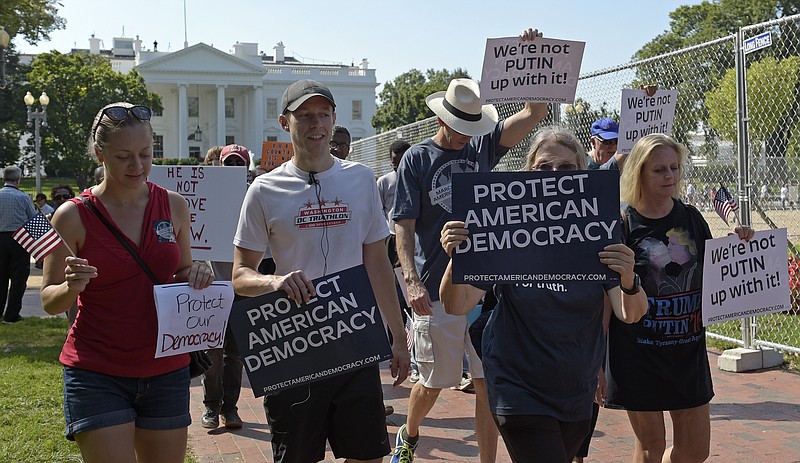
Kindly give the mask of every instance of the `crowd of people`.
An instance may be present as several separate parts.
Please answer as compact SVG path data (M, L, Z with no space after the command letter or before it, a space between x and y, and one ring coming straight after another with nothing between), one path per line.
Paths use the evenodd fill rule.
M112 103L99 110L89 132L89 153L101 166L94 186L77 195L67 184L52 188L52 207L44 194L36 197L36 208L49 217L65 243L45 258L41 294L44 309L52 315L76 310L62 352L66 437L77 442L85 462L183 462L190 416L188 354L154 358L157 328L152 285L181 281L201 290L216 280L231 280L238 299L282 291L299 304L310 303L318 294L311 280L363 264L391 340L390 368L396 387L413 371L418 379L410 389L407 417L390 446L378 363L265 395L264 404L275 462L322 461L328 444L336 457L351 461L411 463L418 448L425 445L423 426L442 389L460 385L465 354L475 391L475 429L481 462L495 462L500 435L513 462L583 462L601 406L626 409L635 442L633 462L702 462L709 456L711 430L709 403L714 394L701 323L678 336L653 328L664 315L651 308L679 294L700 294L705 240L712 237L707 223L695 207L680 200L686 148L666 134L651 134L640 139L628 156L616 152L619 124L610 118L598 119L590 128L589 150L567 129L540 126L549 113L546 103L525 103L518 112L503 120L491 104L481 105L479 85L470 79L453 79L445 90L431 94L425 101L438 120L438 131L415 145L399 139L388 150L392 171L376 180L371 168L346 159L352 142L347 128L336 125L336 99L326 85L310 80L294 81L283 93L278 120L295 147L293 158L265 174L250 176L234 237L232 263L193 261L190 246L190 216L185 199L148 181L153 155L150 108L125 102ZM453 173L491 171L509 151L532 134L523 171L552 172L601 169L620 171L622 239L603 248L595 258L620 277L613 283L568 282L557 285L515 284L454 284L452 252L471 235L464 218L454 214L451 185ZM0 198L3 322L17 322L30 259L10 235L37 212L29 196L19 191L20 169L6 166ZM214 362L202 379L205 409L201 419L204 428L245 426L236 409L242 382L242 358L230 329L223 347L208 351ZM347 200L348 220L329 222L322 213L321 227L298 227L294 216L313 199L335 198ZM235 144L208 150L205 165L245 168L253 164L248 148ZM482 305L481 328L470 327L465 315ZM745 241L755 233L746 226L732 230ZM536 41L542 34L528 28L519 40ZM664 413L671 415L672 433L666 431ZM700 314L698 297L687 312Z

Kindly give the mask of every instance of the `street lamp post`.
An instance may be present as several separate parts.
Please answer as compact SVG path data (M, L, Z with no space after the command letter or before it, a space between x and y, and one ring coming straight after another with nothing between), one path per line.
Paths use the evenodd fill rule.
M49 103L49 98L44 91L39 98L39 102L41 106L41 110L31 110L35 100L31 93L28 91L24 98L24 102L27 107L27 123L28 127L34 126L35 150L35 167L36 189L37 194L41 193L41 151L40 126L47 127L47 117L46 110Z
M10 43L10 36L5 30L3 26L0 26L0 89L6 88L7 82L5 76L5 49L7 49Z

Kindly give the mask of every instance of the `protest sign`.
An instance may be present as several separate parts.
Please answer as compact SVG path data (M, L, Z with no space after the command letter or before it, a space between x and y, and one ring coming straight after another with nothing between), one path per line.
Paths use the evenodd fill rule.
M154 286L154 294L158 320L158 335L155 358L208 349L222 348L224 344L224 337L234 297L231 281L216 281L203 290L194 289L187 283L178 283Z
M618 171L598 171L457 173L453 177L453 191L454 217L464 220L469 236L453 253L453 282L486 284L567 281L607 282L619 280L619 275L600 262L598 254L606 245L621 242Z
M704 257L702 306L704 326L745 317L791 310L788 270L787 249L787 230L783 228L756 232L755 236L749 241L742 241L735 235L706 241Z
M233 247L232 240L235 233L241 207L247 187L247 169L239 167L209 166L161 166L153 165L148 180L166 189L177 192L185 198L189 207L191 227L191 246L193 259L226 262L233 262Z
M292 143L286 142L264 141L262 144L261 168L269 171L279 166L284 162L290 159L293 155L293 147Z
M647 96L645 90L623 89L620 117L619 139L617 153L628 154L637 140L646 135L653 133L660 133L671 135L675 112L675 107L678 94L678 90L657 90L653 97Z
M573 103L575 96L585 43L560 39L538 38L533 41L522 41L517 37L487 39L480 88L482 103L502 103L519 101L557 103Z
M235 302L230 322L252 388L256 397L327 378L391 358L391 351L383 321L376 303L365 267L362 265L313 280L317 296L306 304L300 304L288 298L286 292L280 291Z

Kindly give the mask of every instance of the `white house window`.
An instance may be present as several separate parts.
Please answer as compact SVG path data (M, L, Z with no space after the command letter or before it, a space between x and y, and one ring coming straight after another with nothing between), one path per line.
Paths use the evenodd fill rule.
M266 98L266 117L269 119L275 119L278 117L277 100L276 98Z
M230 97L230 98L226 97L225 100L225 117L228 118L234 118L235 116L235 107L234 98Z
M190 146L189 149L189 156L198 159L200 159L200 154L201 154L199 146Z
M362 118L362 101L360 100L353 100L352 103L352 120L361 120Z
M163 135L153 135L153 158L163 158Z
M226 135L225 138L225 144L228 145L236 143L233 135Z
M199 117L199 101L198 97L189 96L187 99L188 111L188 117Z

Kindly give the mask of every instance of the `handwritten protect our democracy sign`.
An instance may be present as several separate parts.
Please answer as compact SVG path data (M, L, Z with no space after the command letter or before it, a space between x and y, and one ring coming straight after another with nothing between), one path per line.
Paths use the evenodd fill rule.
M678 90L658 90L652 97L648 96L644 90L628 89L623 89L620 117L619 142L617 152L624 154L629 154L636 141L646 135L653 133L660 133L671 135L675 114L675 108L678 95Z
M704 260L702 306L704 326L745 317L785 311L791 309L787 258L787 230L783 228L757 232L750 241L742 241L735 235L706 241Z
M470 236L453 252L453 282L470 284L525 283L560 281L580 281L599 282L618 281L619 275L600 262L598 254L606 245L621 242L618 171L571 171L567 172L514 172L460 173L453 176L453 191L454 217L464 220Z
M313 280L317 296L307 304L299 304L288 298L285 292L279 291L238 301L234 305L230 321L248 378L256 397L341 374L391 358L391 351L383 321L376 303L365 267L361 265Z
M518 37L487 39L480 89L482 103L502 103L519 101L556 103L573 103L576 92L585 43L560 39L538 38L532 41L520 41Z
M154 294L158 318L158 335L155 358L208 349L221 348L224 344L224 337L234 296L231 281L216 281L206 288L201 290L194 289L186 283L179 283L154 286Z
M166 189L177 192L185 198L189 207L192 257L196 260L204 260L226 262L233 262L233 247L232 240L235 233L241 207L247 187L247 169L243 167L203 166L154 166L153 166L148 180Z

